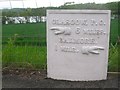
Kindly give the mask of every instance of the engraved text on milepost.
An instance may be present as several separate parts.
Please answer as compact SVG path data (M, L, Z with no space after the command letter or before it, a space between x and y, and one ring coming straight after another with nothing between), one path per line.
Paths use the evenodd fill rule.
M58 35L60 36L56 38L59 40L57 41L59 42L55 43L55 51L57 52L59 50L62 52L76 53L80 53L85 54L87 55L91 53L92 54L100 54L100 51L98 50L104 50L104 47L98 45L99 40L102 36L106 35L106 30L103 28L106 26L106 22L102 19L97 20L93 18L91 19L68 19L70 20L66 19L60 19L54 18L56 19L51 20L52 25L54 26L49 29L57 36ZM76 46L77 45L79 46Z

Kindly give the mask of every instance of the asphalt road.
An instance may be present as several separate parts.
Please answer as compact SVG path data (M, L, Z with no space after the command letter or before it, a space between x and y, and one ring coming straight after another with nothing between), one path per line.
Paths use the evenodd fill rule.
M46 73L41 72L43 73L37 74L33 73L28 76L27 74L27 76L23 74L18 75L16 74L3 74L2 83L2 88L119 88L120 86L120 76L119 78L118 74L108 74L108 76L107 80L97 81L86 81L88 82L82 81L74 81L76 82L70 81L56 80L44 78L46 77Z

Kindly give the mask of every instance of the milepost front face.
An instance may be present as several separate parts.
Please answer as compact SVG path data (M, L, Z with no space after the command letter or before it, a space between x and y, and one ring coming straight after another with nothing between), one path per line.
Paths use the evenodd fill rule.
M106 79L107 77L108 56L109 44L110 24L110 11L108 10L47 10L47 73L49 78L64 80L79 81L101 80Z

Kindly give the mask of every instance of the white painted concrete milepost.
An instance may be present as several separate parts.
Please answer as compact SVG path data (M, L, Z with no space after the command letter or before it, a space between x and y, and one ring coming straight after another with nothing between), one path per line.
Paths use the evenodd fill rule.
M107 77L108 57L109 44L110 24L110 11L108 10L47 10L47 76L50 78L61 80L81 81L102 80L106 79Z

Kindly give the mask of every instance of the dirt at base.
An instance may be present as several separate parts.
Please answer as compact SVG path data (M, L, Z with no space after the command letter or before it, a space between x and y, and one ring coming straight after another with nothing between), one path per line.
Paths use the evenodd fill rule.
M108 76L107 80L95 81L72 81L58 80L50 79L46 78L46 70L37 70L15 69L4 69L3 72L2 84L3 86L1 87L6 88L118 88L120 84L119 80L120 78L117 74L108 74Z
M47 77L47 73L46 72L48 71L44 70L38 70L24 69L5 69L2 71L2 75L10 75L11 76L16 75L24 79L30 79L34 78L36 80L45 79Z

